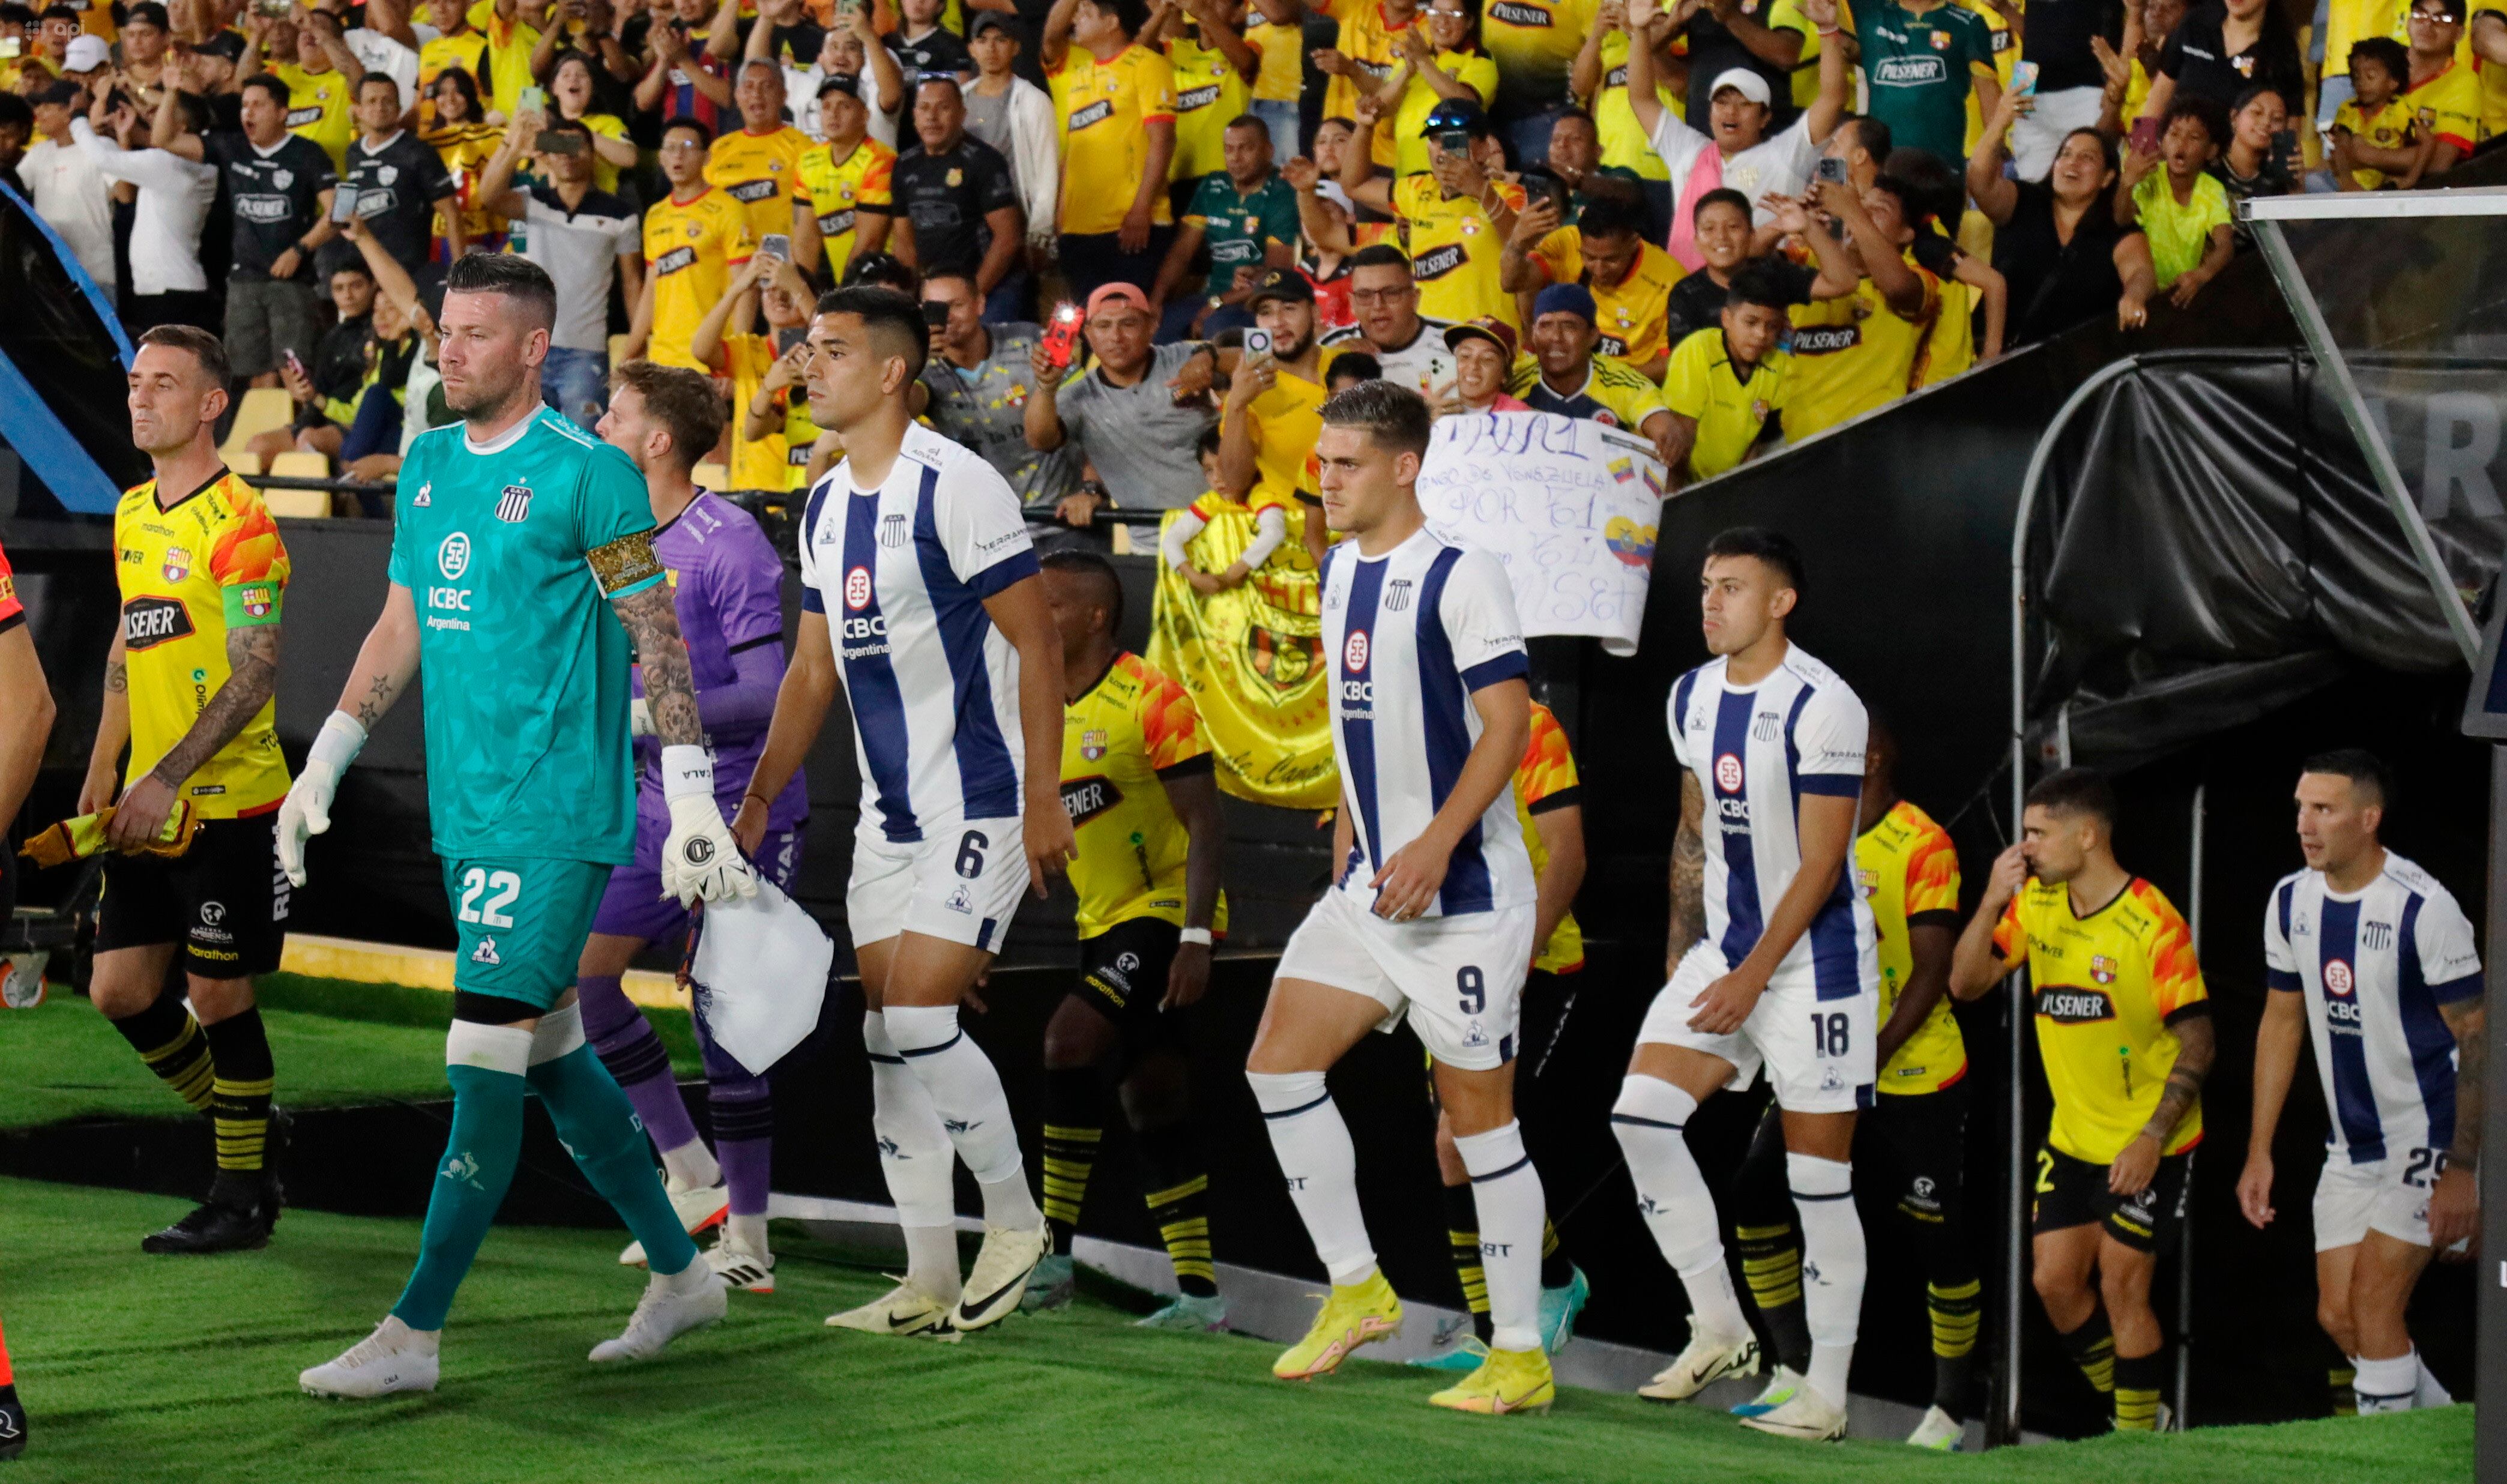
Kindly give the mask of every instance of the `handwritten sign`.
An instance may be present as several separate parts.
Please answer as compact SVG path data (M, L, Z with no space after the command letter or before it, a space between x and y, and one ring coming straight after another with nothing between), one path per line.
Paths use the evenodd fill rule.
M1666 480L1650 443L1592 420L1526 412L1445 416L1437 421L1416 489L1429 523L1440 531L1497 555L1507 568L1525 634L1597 636L1613 656L1636 653Z

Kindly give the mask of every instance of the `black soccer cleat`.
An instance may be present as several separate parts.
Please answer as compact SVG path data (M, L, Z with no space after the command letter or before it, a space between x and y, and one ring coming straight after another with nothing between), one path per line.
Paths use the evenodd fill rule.
M26 1415L13 1385L0 1384L0 1461L14 1460L25 1451L28 1440L28 1425Z
M281 1210L281 1191L275 1179L267 1176L238 1177L221 1174L208 1200L172 1225L142 1240L142 1250L154 1254L203 1254L259 1249L267 1246Z

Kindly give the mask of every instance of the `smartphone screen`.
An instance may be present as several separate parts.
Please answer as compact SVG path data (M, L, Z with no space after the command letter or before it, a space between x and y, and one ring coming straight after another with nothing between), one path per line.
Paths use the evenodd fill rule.
M758 256L788 262L791 257L791 243L789 235L784 234L768 234L760 238L757 249Z
M358 192L344 183L336 188L329 219L333 225L344 225L354 217Z
M2157 118L2145 116L2134 124L2129 134L2129 143L2132 150L2142 154L2157 154L2160 143L2160 126Z

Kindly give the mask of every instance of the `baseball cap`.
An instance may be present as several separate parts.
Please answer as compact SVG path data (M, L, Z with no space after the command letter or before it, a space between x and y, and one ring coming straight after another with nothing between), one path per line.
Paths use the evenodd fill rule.
M1314 287L1306 277L1294 269L1273 267L1257 281L1247 302L1249 308L1255 308L1266 299L1310 304L1316 303Z
M63 65L64 71L87 72L106 65L110 58L107 44L100 38L91 34L83 34L71 40L64 54Z
M1517 352L1516 337L1512 327L1495 316L1483 315L1472 320L1450 326L1444 333L1444 342L1450 350L1458 350L1462 341L1473 339L1484 340L1496 345L1508 363L1511 364Z
M1319 199L1334 204L1345 214L1354 218L1357 214L1354 203L1344 188L1336 181L1318 182L1315 194Z
M821 98L831 92L840 92L859 98L859 85L857 76L850 74L832 73L823 76L815 95Z
M1567 312L1577 314L1588 323L1597 323L1597 309L1594 298L1583 285L1573 283L1555 283L1541 291L1535 302L1534 315L1536 319L1553 312Z
M1484 110L1474 98L1445 98L1433 107L1421 128L1421 137L1428 137L1446 130L1464 129L1476 137L1488 135L1491 127Z
M1730 88L1742 93L1747 99L1764 106L1771 106L1771 92L1768 83L1762 75L1749 68L1737 67L1727 69L1716 77L1708 95L1710 99L1725 89Z
M1024 42L1023 28L1012 18L999 12L978 10L968 26L967 39L971 41L989 29L1000 30L1015 42Z
M1123 305L1139 310L1144 314L1149 312L1149 306L1145 295L1134 284L1116 281L1101 285L1089 295L1084 308L1085 316L1092 317L1101 309L1110 305Z
M171 28L166 8L155 0L141 0L129 7L123 23L127 25L137 23L151 24L162 30Z

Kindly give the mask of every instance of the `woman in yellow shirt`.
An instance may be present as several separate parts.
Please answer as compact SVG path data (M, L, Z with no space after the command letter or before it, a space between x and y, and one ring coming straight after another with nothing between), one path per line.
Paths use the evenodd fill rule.
M434 104L434 125L420 132L419 141L436 150L452 176L462 216L463 237L471 250L494 252L503 250L506 220L472 203L478 182L502 141L502 129L485 122L476 82L464 68L447 67L435 80L429 93ZM446 237L446 224L439 213L434 223L434 234L440 241ZM444 261L450 261L450 250L439 250Z
M1430 112L1444 98L1470 98L1486 108L1495 94L1498 79L1497 63L1480 51L1478 0L1431 0L1424 13L1425 25L1394 32L1393 46L1399 64L1374 93L1380 105L1395 115L1396 176L1424 173L1431 167L1423 128Z
M594 135L595 188L605 193L615 193L620 170L636 164L638 153L623 122L614 115L593 111L596 82L593 58L581 51L569 51L559 54L547 87L555 120L581 122Z

